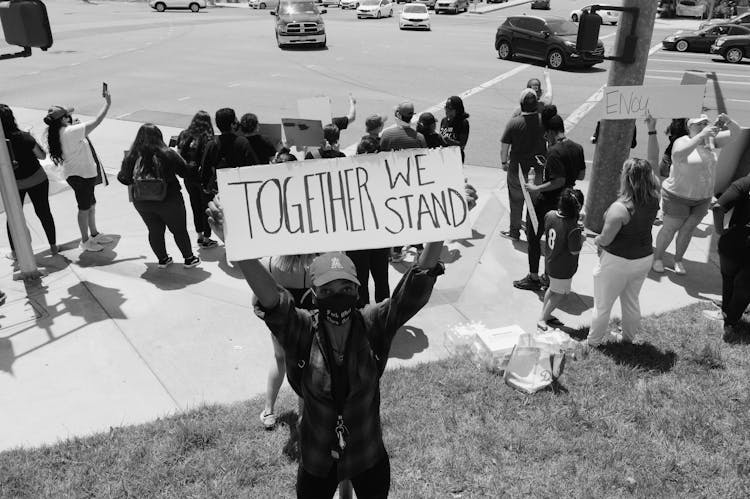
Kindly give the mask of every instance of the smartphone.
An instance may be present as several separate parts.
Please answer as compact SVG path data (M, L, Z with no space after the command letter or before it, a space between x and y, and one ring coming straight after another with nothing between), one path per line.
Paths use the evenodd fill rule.
M106 82L103 82L102 85L102 97L106 97L108 90L108 86Z

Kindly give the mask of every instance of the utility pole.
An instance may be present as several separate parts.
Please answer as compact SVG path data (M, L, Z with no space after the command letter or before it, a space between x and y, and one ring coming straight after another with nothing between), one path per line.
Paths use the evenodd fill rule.
M0 125L0 191L5 208L6 216L12 238L13 238L16 257L19 265L20 273L13 278L28 281L41 278L41 274L37 268L30 241L14 174L6 142L6 137L2 125Z
M603 227L603 216L605 211L617 197L620 174L624 161L628 159L635 120L601 120L600 133L595 150L589 190L586 201L586 211L585 226L592 231L600 234ZM654 26L657 4L654 0L623 0L622 7L639 8L640 12L638 18L624 11L620 16L615 45L615 54L622 53L627 36L631 33L632 24L636 23L635 35L638 37L635 49L635 62L630 64L618 61L613 61L608 78L607 86L639 86L643 84L647 62Z

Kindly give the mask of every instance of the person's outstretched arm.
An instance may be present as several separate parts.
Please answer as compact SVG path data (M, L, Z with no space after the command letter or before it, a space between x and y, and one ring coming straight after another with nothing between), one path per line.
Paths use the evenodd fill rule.
M656 129L657 120L649 114L645 119L645 124L646 122L648 132L647 155L647 160L658 176L659 152L658 135Z
M250 259L246 260L241 260L236 262L240 269L246 281L252 290L261 306L266 309L270 310L275 308L279 303L280 296L276 281L265 266L261 263L259 259ZM209 202L207 212L209 223L212 229L218 238L224 241L223 220L223 210L220 202L216 196L214 200Z
M543 94L540 100L547 104L553 104L553 92L549 68L545 66L544 72L545 82L545 89Z
M355 121L356 115L356 100L352 94L350 92L349 97L349 108L347 116L349 124Z
M109 91L107 90L104 95L105 103L93 121L87 122L85 124L85 135L87 136L95 129L100 125L107 113L110 107L111 103L111 97Z
M740 125L733 120L726 114L723 113L718 116L718 119L727 126L727 130L723 130L718 133L715 138L715 144L717 148L721 148L725 146L735 138L739 136L741 129Z

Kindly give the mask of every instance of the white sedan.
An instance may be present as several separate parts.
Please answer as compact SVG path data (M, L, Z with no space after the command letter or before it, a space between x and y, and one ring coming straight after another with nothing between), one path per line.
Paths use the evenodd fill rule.
M619 20L620 12L603 9L601 10L597 10L596 12L602 19L602 24L607 24L616 25ZM592 6L585 6L585 7L571 11L569 18L574 22L578 22L582 16L583 12L589 12L591 7Z
M339 6L342 10L349 9L357 9L359 5L359 0L340 0L339 2Z
M159 12L163 12L167 9L189 9L193 12L199 12L200 9L205 9L207 6L206 0L149 0L149 6Z
M430 30L431 28L430 17L427 6L421 3L411 3L404 6L399 19L399 28L402 30L409 28L414 29L423 29Z
M393 5L391 0L361 0L359 7L357 9L357 17L361 19L367 17L374 18L389 17L393 17Z

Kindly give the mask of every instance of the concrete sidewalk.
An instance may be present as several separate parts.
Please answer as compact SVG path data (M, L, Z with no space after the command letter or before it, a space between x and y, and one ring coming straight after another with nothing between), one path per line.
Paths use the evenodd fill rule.
M143 222L127 200L126 188L111 177L113 184L97 188L97 217L100 230L116 238L102 253L80 253L74 196L70 189L62 188L50 198L62 252L52 258L39 222L28 204L24 207L39 265L49 273L36 288L11 280L12 266L9 259L2 267L3 288L9 299L0 310L0 431L0 450L22 445L41 445L68 437L85 435L115 426L141 423L206 403L229 403L262 394L273 357L268 331L250 310L251 293L239 271L226 262L223 248L197 251L204 263L196 269L184 269L178 263L165 270L159 270L147 242L147 233ZM509 224L504 176L497 169L466 166L467 178L479 189L480 203L472 213L473 238L447 243L443 256L447 265L430 302L397 337L391 352L390 368L444 358L443 335L453 325L475 320L492 328L515 323L530 331L535 325L541 305L538 294L513 288L511 281L526 274L525 243L513 243L498 234ZM680 277L671 273L647 279L640 299L644 314L659 313L720 294L719 270L709 261L711 228L701 224L686 259L689 275ZM574 328L589 323L593 292L591 273L597 257L590 241L583 251L571 294L557 316ZM115 173L139 123L108 119L91 135L109 172ZM13 109L22 128L32 127L41 136L43 110ZM391 284L395 284L407 264L391 266ZM172 255L180 255L168 234L167 243ZM162 126L165 137L177 131Z

